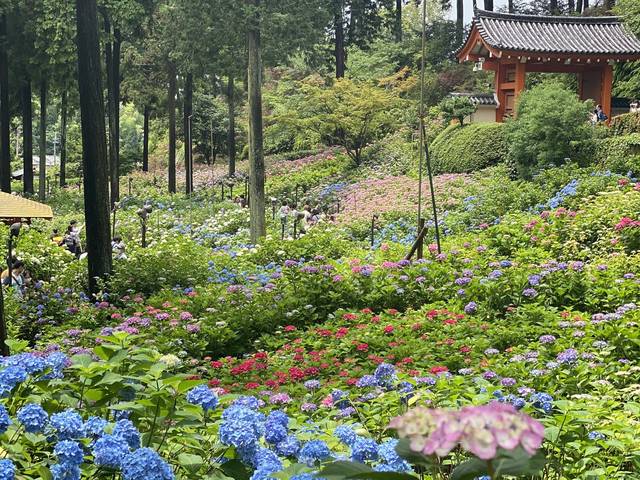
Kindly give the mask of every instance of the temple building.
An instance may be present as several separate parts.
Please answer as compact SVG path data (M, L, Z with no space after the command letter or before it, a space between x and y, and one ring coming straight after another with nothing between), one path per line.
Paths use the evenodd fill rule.
M500 122L513 114L517 97L525 87L526 74L530 72L561 73L577 74L579 92L581 99L592 99L597 104L601 104L605 113L612 117L612 101L613 67L618 62L640 60L640 40L626 29L618 17L537 16L501 13L477 10L469 33L464 44L456 53L460 62L473 61L478 69L495 71L495 121Z

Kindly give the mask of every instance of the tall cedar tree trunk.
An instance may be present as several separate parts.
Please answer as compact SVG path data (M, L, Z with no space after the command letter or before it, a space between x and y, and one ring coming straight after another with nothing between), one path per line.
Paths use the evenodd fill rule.
M113 143L115 151L112 167L113 172L111 182L111 202L113 203L120 200L120 102L121 78L120 74L121 56L121 33L119 29L114 26L114 40L112 52L112 67L113 95L114 139Z
M575 12L575 0L568 0L568 13L571 14Z
M251 0L251 4L256 8L255 16L248 31L248 79L249 121L249 173L250 195L250 239L253 244L266 235L265 208L265 174L263 150L263 129L262 106L262 72L260 26L259 12L260 0Z
M514 0L508 0L508 12L511 13L515 13Z
M228 169L229 176L233 176L235 174L236 164L235 166L236 158L236 149L235 126L235 109L234 86L234 79L232 75L229 74L227 88L228 110L229 121L228 138L229 168ZM213 149L213 141L212 143L212 151ZM215 155L213 160L215 163Z
M484 0L484 9L488 11L493 11L494 9L494 1L492 0Z
M108 150L111 200L111 205L118 201L119 191L119 175L118 156L119 152L118 143L118 114L116 94L115 64L117 63L116 56L116 43L115 38L113 42L105 42L105 57L107 88L107 109L109 125L108 134L109 146ZM104 29L107 36L111 36L112 32L110 20L106 11L103 11L104 23ZM119 47L117 57L119 58Z
M26 79L23 84L22 89L22 115L23 137L23 189L24 193L34 194L33 164L33 129L32 125L33 117L31 79Z
M149 171L149 129L150 107L145 104L143 116L144 117L143 128L143 152L142 169L145 173Z
M578 13L582 13L583 9L583 0L577 0L576 7L576 12Z
M184 143L185 181L185 191L187 195L193 192L193 177L191 155L191 133L190 125L193 108L193 77L192 73L187 73L185 81L185 89L183 109L183 121Z
M172 63L168 63L168 94L167 103L169 122L169 147L168 178L168 188L170 193L176 193L176 99L176 72L175 67Z
M464 33L464 0L456 0L456 44L460 45L463 41Z
M615 4L615 0L605 0L604 2L604 6L606 11L609 12L614 9Z
M336 78L344 78L345 74L345 50L344 27L344 18L341 6L339 12L336 13L334 21L335 25L335 54Z
M8 60L7 45L7 21L6 14L0 15L0 190L10 193L11 189L10 141L10 125L9 106L8 102L9 98Z
M83 150L84 196L89 282L91 293L97 293L99 286L97 280L110 274L112 267L112 253L111 248L106 138L100 54L99 45L96 0L76 0L77 28L78 74Z
M402 4L403 0L396 0L395 15L395 38L396 42L401 42L403 37L402 13Z
M40 83L40 100L39 151L39 187L38 196L40 201L44 201L46 196L46 134L47 112L47 79L42 79Z
M66 174L67 148L67 131L68 109L68 93L66 85L62 93L61 106L61 129L60 152L60 168L59 177L60 187L66 186Z
M583 11L585 11L590 8L589 0L583 0Z
M559 13L558 8L558 0L550 0L549 6L550 14L555 15L556 15Z

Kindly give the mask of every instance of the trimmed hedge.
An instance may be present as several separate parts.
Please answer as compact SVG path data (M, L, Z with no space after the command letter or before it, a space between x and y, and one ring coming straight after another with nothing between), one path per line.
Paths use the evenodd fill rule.
M451 125L435 138L430 147L431 159L435 173L465 173L479 170L505 161L508 153L508 146L505 134L504 123L477 123L463 126L457 125Z
M619 115L612 118L610 122L610 126L612 134L617 136L620 135L627 135L636 133L640 133L640 112L634 112Z
M640 173L640 133L632 133L634 134L616 136L598 140L595 143L594 156L595 164L618 173L625 174L630 171L636 174Z

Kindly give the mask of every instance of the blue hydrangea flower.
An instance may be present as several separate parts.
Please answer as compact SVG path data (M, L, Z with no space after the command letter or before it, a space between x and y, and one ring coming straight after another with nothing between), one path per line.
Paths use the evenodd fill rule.
M265 426L265 440L269 443L276 444L285 439L287 435L287 429L280 424L275 422L267 422Z
M123 438L107 434L104 435L95 442L92 452L95 464L99 466L104 466L112 468L120 468L122 461L130 452L129 445Z
M275 410L268 415L266 420L267 424L276 423L281 425L287 429L290 420L286 413L280 410Z
M64 410L65 411L52 415L50 421L51 426L56 430L59 440L66 440L84 437L84 426L82 418L78 413L71 409Z
M9 365L0 372L0 397L7 397L11 391L17 384L25 381L28 375L25 369L19 366Z
M109 424L106 420L100 417L92 416L85 423L85 432L87 436L95 438L101 437L104 433L105 427Z
M535 393L531 395L530 399L529 399L533 406L540 409L547 414L551 413L553 409L553 397L546 393L541 392L539 393Z
M18 421L24 426L26 432L33 433L38 433L43 431L48 421L48 415L44 409L39 405L31 403L27 404L18 411L17 416Z
M70 440L63 440L56 444L54 451L59 463L73 465L80 465L83 461L84 454L82 448L78 442Z
M53 476L53 480L79 480L81 474L80 469L77 465L67 464L54 464L50 470Z
M14 464L11 460L7 459L2 459L0 462L0 479L5 480L15 480L15 473L16 469Z
M397 454L396 447L399 442L397 439L391 439L386 441L378 446L378 457L391 469L387 470L377 470L380 471L408 472L412 470L411 466Z
M298 460L301 462L311 466L317 462L324 460L330 457L331 453L326 443L320 440L311 440L303 445L298 455Z
M124 419L117 422L116 423L112 433L113 436L121 438L127 442L132 449L136 449L140 447L140 433L130 420Z
M305 382L304 383L305 388L307 388L309 390L315 390L319 388L320 388L321 385L319 380L312 379Z
M602 440L606 438L606 437L603 433L596 431L590 431L588 434L588 438L591 440Z
M194 388L188 392L186 397L188 402L195 405L200 405L205 411L216 408L218 404L218 398L216 394L206 385L199 385Z
M352 453L350 458L354 461L358 462L363 463L367 460L373 460L377 459L378 455L378 446L376 442L372 439L364 437L358 436L355 441L351 446Z
M6 409L3 405L0 405L0 434L5 433L8 428L11 423L12 423L7 410Z
M340 440L343 443L349 446L353 445L357 437L356 433L352 427L347 425L341 425L336 427L334 431L334 436Z
M61 352L52 352L45 360L47 365L51 370L48 374L43 377L46 379L59 379L63 378L63 369L68 366L69 362L67 355Z
M42 357L34 355L31 353L23 353L8 357L4 363L7 365L12 365L23 368L28 374L38 373L44 370L47 366L46 361Z
M297 438L293 435L288 435L276 445L275 449L278 454L284 457L293 457L297 455L300 449L300 443Z
M247 407L253 410L257 410L260 406L259 400L253 396L240 396L233 402L231 406L242 406Z
M122 470L123 480L174 480L175 478L171 468L156 452L149 448L140 448L125 457L122 462Z
M374 375L365 375L359 379L356 383L356 386L360 388L374 387L378 385L378 381Z

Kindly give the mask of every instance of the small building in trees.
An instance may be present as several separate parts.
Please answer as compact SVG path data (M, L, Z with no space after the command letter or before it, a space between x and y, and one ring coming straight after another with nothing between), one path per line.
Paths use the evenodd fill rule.
M640 40L626 29L617 17L539 16L501 13L476 10L471 29L463 45L456 53L460 62L475 61L477 70L490 70L495 72L495 96L496 100L495 121L500 122L513 113L518 95L525 87L526 74L530 72L561 73L577 74L579 94L582 99L592 99L597 104L601 104L606 115L612 116L612 99L613 67L617 62L640 60Z
M40 203L12 194L0 192L0 222L7 224L11 224L15 222L24 222L29 223L34 218L40 218L50 220L54 217L50 206Z

